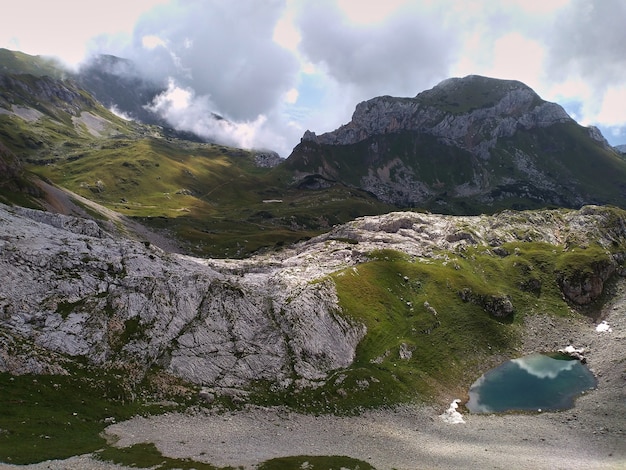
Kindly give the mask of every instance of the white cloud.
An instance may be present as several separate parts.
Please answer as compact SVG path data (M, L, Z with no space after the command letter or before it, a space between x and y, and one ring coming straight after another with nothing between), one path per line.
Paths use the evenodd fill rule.
M293 52L296 52L298 44L300 43L301 37L300 33L294 24L294 12L293 1L290 1L291 6L289 8L285 8L283 15L278 20L274 29L272 39L279 45Z
M604 94L600 108L595 118L595 121L601 124L610 126L615 124L626 125L626 85L622 86L616 87L610 87Z
M115 106L113 106L108 110L110 111L115 115L118 117L127 121L132 121L132 118L127 114L120 110Z
M299 95L297 88L292 88L286 92L285 95L285 102L289 103L290 104L294 104L297 102Z
M560 360L548 358L545 356L539 354L536 354L512 360L511 361L530 374L540 379L554 379L562 372L571 370L578 362L575 360Z
M509 0L502 3L510 3L515 4L522 9L530 13L543 15L547 14L551 14L567 5L570 0Z
M202 109L225 116L231 124L240 123L247 139L263 139L263 143L287 155L307 128L320 134L348 121L357 102L380 95L413 96L448 77L477 74L521 80L536 90L544 99L560 102L584 124L599 124L610 130L609 141L623 144L625 123L626 55L622 52L626 39L626 3L622 0L585 1L577 0L319 0L310 3L297 0L137 0L121 3L114 0L86 5L82 0L59 0L55 2L25 0L7 3L2 10L8 20L0 31L0 46L20 49L27 53L63 56L69 63L81 60L88 46L92 51L117 55L134 60L143 74L167 87L166 77L172 77L180 90L190 93L185 109ZM170 101L166 109L172 114L182 96L166 95Z
M146 108L156 113L177 129L191 132L209 140L246 149L274 149L273 144L278 144L280 150L284 150L284 143L268 126L268 117L260 113L255 119L237 122L230 121L213 113L216 108L208 95L197 96L192 89L179 86L174 79L170 78L167 90L157 96Z
M185 89L180 87L176 84L174 79L170 78L169 81L167 90L162 93L155 98L150 106L151 110L158 113L167 114L173 111L178 112L183 111L188 112L190 109L193 93L192 89Z
M408 0L387 0L383 1L375 0L337 0L337 5L350 21L357 24L368 25L383 22L390 15L396 11L400 7L408 2Z
M91 39L99 34L116 35L124 34L128 37L140 15L167 0L138 0L128 1L112 0L105 2L86 2L82 0L58 0L52 1L30 0L21 0L14 2L3 2L2 7L3 23L0 29L0 47L5 47L36 55L48 55L58 57L68 64L74 66L83 60L88 50L88 44Z
M154 49L157 47L166 47L165 43L162 39L155 35L146 35L141 38L141 42L143 47L150 50Z
M534 88L540 86L542 79L543 62L545 54L543 46L538 42L528 38L517 32L506 34L495 41L493 53L493 66L486 74L493 77L519 80Z

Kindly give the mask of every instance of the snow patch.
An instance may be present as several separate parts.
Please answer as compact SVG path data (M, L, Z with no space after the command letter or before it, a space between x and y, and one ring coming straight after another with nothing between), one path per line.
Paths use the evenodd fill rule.
M448 409L444 413L440 415L443 421L449 424L460 424L465 422L461 413L457 411L459 404L461 400L455 399L450 405Z
M599 332L612 332L612 329L608 323L609 322L603 321L601 323L596 326L596 331Z

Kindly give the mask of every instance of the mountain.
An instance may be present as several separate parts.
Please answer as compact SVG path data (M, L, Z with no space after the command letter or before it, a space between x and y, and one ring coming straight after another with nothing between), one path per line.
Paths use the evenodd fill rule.
M0 74L0 140L24 165L24 170L173 237L185 252L203 256L242 257L259 250L274 248L321 233L331 226L357 217L406 208L453 214L493 213L501 210L558 207L578 208L585 204L609 204L625 207L626 160L605 142L597 129L580 127L557 104L546 102L523 83L475 76L450 79L412 98L378 97L358 105L350 123L322 136L307 131L288 159L278 163L269 153L230 148L166 128L143 107L160 91L159 85L142 79L131 61L111 56L98 56L73 74L60 70L44 59L5 51L0 59L6 73ZM111 108L136 117L136 121L127 121L112 113Z
M168 253L147 243L129 239L113 224L0 204L1 273L0 298L0 372L64 374L85 362L93 368L123 372L125 389L140 389L157 371L212 390L212 394L257 394L268 384L276 392L300 393L314 400L310 406L331 402L344 409L352 403L336 389L348 390L373 404L390 403L417 393L439 394L433 383L458 385L464 368L475 368L475 355L512 353L521 335L517 320L538 310L564 316L596 306L613 279L624 270L626 213L622 210L588 206L579 211L543 211L467 217L400 212L361 218L282 251L241 260L200 259ZM455 365L442 370L428 359L433 355ZM338 369L347 377L341 383L330 379ZM366 377L370 383L366 395L357 383ZM396 379L412 384L405 389L393 384Z
M157 125L125 120L108 109L113 107L129 112L141 108L140 103L151 96L151 88L136 77L131 63L117 58L103 57L85 66L78 75L38 73L42 59L17 53L5 53L8 73L0 73L0 142L22 163L25 174L62 187L176 239L182 250L202 256L239 257L261 249L279 247L320 233L335 224L345 222L361 215L385 212L393 208L363 191L339 185L314 193L291 187L291 176L281 171L272 171L278 160L273 152L245 150L201 141L196 137ZM7 202L24 200L23 193L6 192ZM44 201L33 201L28 205L44 207ZM97 99L96 95L106 102L106 107Z
M105 56L76 76L45 59L0 50L0 397L0 461L20 464L98 451L127 454L101 438L103 429L116 420L191 407L201 413L279 405L280 410L346 414L412 402L425 403L431 419L492 366L525 353L554 350L571 344L595 344L590 363L602 378L598 385L612 401L622 403L621 352L607 356L593 324L609 315L617 320L613 345L624 335L618 317L624 298L622 277L626 274L626 211L610 206L514 211L514 207L577 206L591 200L624 206L620 191L624 162L593 130L576 125L557 104L547 103L521 83L474 77L450 80L413 98L379 97L359 105L350 124L320 137L308 132L289 159L275 166L275 155L189 139L159 125L123 119L108 109L115 107L130 113L157 91L133 76L131 62ZM121 461L157 465L166 461L147 446L132 449ZM397 209L406 205L452 212L489 212L493 215L448 215ZM620 409L606 418L600 432L619 433ZM115 86L119 66L128 79ZM594 429L575 415L577 426Z
M44 76L48 76L58 78L68 77L69 73L60 62L52 58L37 56L33 56L17 51L11 51L0 47L0 73L4 75L7 74L27 74L39 77Z
M146 105L152 102L154 98L166 89L162 86L143 78L132 61L109 55L97 55L81 65L74 78L80 86L91 93L96 99L109 109L114 109L135 120L148 124L166 125L155 113L146 109Z
M475 76L449 79L413 98L378 97L359 104L349 123L336 130L319 136L307 131L284 165L299 176L302 186L311 186L311 181L339 182L368 191L381 200L399 207L416 207L444 213L468 213L493 212L504 208L579 207L584 204L612 204L623 206L626 202L626 161L607 144L597 129L580 127L559 105L544 101L531 89L520 82Z
M96 55L81 65L78 71L72 74L73 79L107 108L127 119L131 119L140 123L154 125L161 127L163 134L170 137L176 137L187 140L199 142L208 141L191 132L173 129L167 122L148 107L158 95L166 91L167 84L162 84L144 77L132 61L110 55ZM214 113L214 117L219 120L224 118Z

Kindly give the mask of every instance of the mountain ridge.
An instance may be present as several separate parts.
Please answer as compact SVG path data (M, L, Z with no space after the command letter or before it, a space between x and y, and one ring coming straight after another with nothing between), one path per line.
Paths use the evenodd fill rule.
M518 209L556 206L579 207L584 204L623 204L626 194L620 182L626 174L624 161L595 128L582 128L557 104L544 101L531 89L520 82L476 76L449 79L413 98L378 97L358 104L349 123L319 136L308 130L285 163L302 179L320 177L328 181L339 181L367 190L386 202L402 207L419 207L446 213L494 211L511 204ZM620 177L612 178L610 193L598 198L597 186L582 167L586 159L620 173Z
M14 72L4 74L0 112L0 198L0 246L0 391L10 396L0 417L0 460L27 463L113 447L100 439L102 429L117 419L191 406L202 414L257 405L320 414L357 414L368 408L394 409L397 404L426 403L430 421L484 372L507 359L538 350L561 348L588 339L626 272L626 211L615 206L582 205L591 199L626 206L614 185L624 180L623 159L523 84L476 77L450 80L413 98L378 97L357 107L355 122L331 135L304 139L288 160L274 166L275 155L188 140L159 126L121 120L75 80L47 74L38 61L17 53ZM611 397L620 397L618 353L603 361L601 388L610 382ZM175 238L179 244L159 243L162 236ZM613 427L621 415L601 420ZM142 224L159 232L150 237ZM49 207L48 212L22 206Z
M165 228L161 220L168 220L169 231L193 254L232 257L235 250L240 256L321 233L326 227L355 217L401 208L406 208L450 214L492 213L507 209L578 208L586 204L611 204L626 208L626 160L605 143L596 129L579 127L556 103L546 102L522 82L477 76L449 79L411 98L377 97L357 105L351 122L319 137L307 131L288 159L279 162L272 153L247 151L189 140L189 136L159 126L124 120L109 111L116 99L126 101L130 112L159 90L141 80L131 61L104 56L85 65L83 79L44 73L50 63L16 53L2 79L5 100L0 107L0 139L25 165L25 169L118 212L135 217L157 229ZM103 106L84 86L106 97L107 107ZM207 216L220 223L218 232L205 221ZM234 180L234 171L241 172L236 185L225 183ZM111 169L103 172L102 158ZM202 159L186 157L203 154ZM122 91L115 91L118 80Z

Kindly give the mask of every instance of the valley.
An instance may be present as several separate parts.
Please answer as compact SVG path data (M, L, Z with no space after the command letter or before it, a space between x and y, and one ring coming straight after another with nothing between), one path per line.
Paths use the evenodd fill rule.
M128 468L281 468L304 465L308 456L321 467L396 469L526 465L528 469L568 463L568 468L618 469L626 460L625 354L622 344L626 336L626 159L594 129L578 125L558 104L546 102L522 82L475 76L450 79L411 98L377 97L357 105L350 123L320 136L308 130L286 160L268 149L238 149L172 129L154 116L127 120L112 111L122 95L128 113L159 91L142 82L124 83L123 92L111 86L110 64L133 65L109 56L72 75L50 60L0 49L0 395L0 463L29 468ZM571 345L582 348L599 385L579 398L574 409L553 413L475 415L463 408L470 385L487 370L522 354L554 351ZM465 423L451 425L440 416L458 398ZM595 331L600 321L607 321L612 331Z

